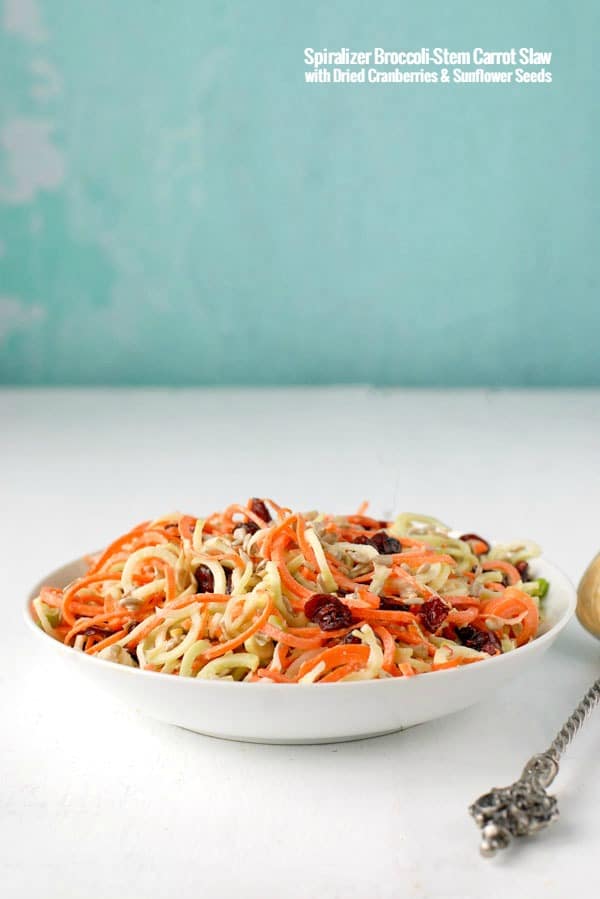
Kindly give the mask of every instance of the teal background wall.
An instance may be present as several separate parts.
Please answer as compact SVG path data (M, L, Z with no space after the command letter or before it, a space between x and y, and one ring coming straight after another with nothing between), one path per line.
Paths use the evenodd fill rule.
M596 0L497 0L493 2L275 2L108 0L3 0L0 38L0 382L27 384L169 384L365 382L414 385L599 385L598 62L594 55L600 22ZM552 50L554 82L548 86L304 85L303 47L399 48L437 47L501 49L526 46Z

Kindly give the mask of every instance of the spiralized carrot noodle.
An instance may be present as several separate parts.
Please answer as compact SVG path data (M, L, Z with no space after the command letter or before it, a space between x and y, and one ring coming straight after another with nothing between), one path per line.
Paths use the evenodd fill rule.
M186 677L242 681L263 684L308 684L409 677L477 662L512 650L536 637L548 583L532 575L527 561L539 555L539 548L530 542L495 545L472 533L461 536L433 517L405 512L392 521L368 517L364 502L354 514L299 513L268 499L251 498L245 505L236 503L203 518L176 513L143 523L111 541L103 552L90 559L86 575L62 589L46 585L32 604L33 616L46 633L76 650L127 666Z

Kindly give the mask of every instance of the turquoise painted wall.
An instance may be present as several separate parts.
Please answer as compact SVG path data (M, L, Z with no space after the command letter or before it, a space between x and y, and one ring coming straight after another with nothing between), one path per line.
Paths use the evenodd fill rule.
M600 385L598 65L595 53L600 22L597 0L496 0L492 2L325 2L156 0L4 0L0 38L0 382L27 384L163 384L372 382L380 384ZM554 83L545 86L307 86L303 80L303 47L533 47L552 50Z

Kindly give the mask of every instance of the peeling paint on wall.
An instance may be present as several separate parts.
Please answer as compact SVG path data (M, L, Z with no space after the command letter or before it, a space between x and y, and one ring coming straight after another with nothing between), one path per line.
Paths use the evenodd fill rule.
M53 123L34 119L15 119L4 125L0 134L0 143L6 155L6 166L4 178L9 183L0 183L0 201L13 204L19 204L31 201L39 190L55 190L63 182L65 175L65 165L62 153L52 144Z
M21 36L32 43L39 43L45 41L47 37L47 33L43 25L40 10L36 0L4 0L3 19L3 27L6 32Z
M46 59L38 57L31 60L30 69L35 79L31 88L31 94L34 99L42 103L57 98L62 93L62 79L60 74L56 68Z
M41 323L47 317L47 310L40 305L27 305L15 297L5 296L0 296L0 347L7 338L18 332L26 329L32 325Z

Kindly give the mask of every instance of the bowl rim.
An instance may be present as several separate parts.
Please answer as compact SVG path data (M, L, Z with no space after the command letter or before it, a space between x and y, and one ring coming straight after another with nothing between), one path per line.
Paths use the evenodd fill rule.
M167 680L172 683L193 683L213 687L218 685L218 689L239 689L239 682L217 679L206 679L186 677L181 678L162 672L149 671L120 664L75 650L50 636L34 621L31 610L31 602L39 593L42 586L60 578L62 572L84 561L84 555L58 567L36 583L29 593L25 602L23 614L27 628L45 640L47 646L53 645L64 653L66 657L84 659L92 665L109 666L128 675L149 677L153 683L158 676L163 682ZM562 569L541 555L532 561L533 565L539 561L557 574L562 581L560 591L567 597L558 620L548 629L529 642L509 652L493 656L473 665L463 666L422 673L427 675L427 682L434 676L472 676L468 673L479 669L481 664L486 666L504 664L518 653L520 658L547 643L552 643L573 617L575 612L577 595L574 585ZM283 687L317 688L330 690L340 690L359 686L364 687L378 685L379 690L383 684L403 684L421 682L421 676L396 678L372 679L321 684L281 684L272 682L246 683L244 689L260 689L261 693Z

